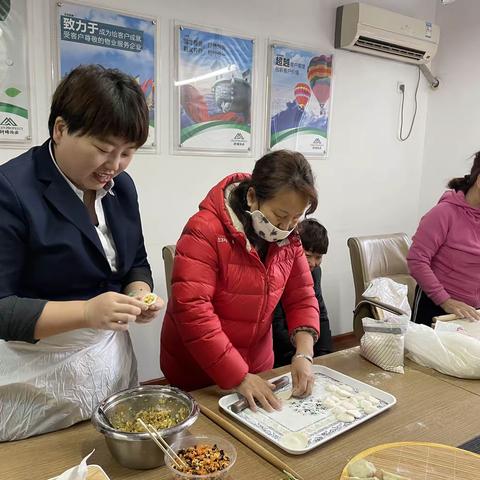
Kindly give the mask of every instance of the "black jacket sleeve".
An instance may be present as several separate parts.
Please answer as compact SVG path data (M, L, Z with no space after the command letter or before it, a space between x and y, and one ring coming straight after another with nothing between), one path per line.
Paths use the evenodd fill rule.
M313 271L312 274L314 282L315 295L318 301L320 314L320 338L314 346L314 356L318 356L333 352L331 333L327 309L322 295L321 284L321 277L322 273L320 267L316 267Z
M287 324L285 312L281 303L281 301L276 307L273 314L272 327L273 341L274 357L275 355L274 366L275 368L290 364L295 350L291 342Z

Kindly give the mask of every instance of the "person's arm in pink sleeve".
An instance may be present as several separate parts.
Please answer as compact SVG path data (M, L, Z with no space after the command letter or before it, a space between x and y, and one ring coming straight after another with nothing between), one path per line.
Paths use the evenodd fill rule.
M431 265L432 260L446 240L449 229L449 218L448 211L441 205L437 205L426 214L421 220L417 230L413 238L413 242L408 253L407 258L408 267L411 274L417 282L420 287L435 304L440 305L450 298L450 296L432 270Z

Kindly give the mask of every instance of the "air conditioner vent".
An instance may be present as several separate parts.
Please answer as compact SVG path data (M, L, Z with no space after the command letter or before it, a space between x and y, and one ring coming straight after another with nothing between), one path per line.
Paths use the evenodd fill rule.
M427 52L403 46L396 45L392 43L379 40L363 36L360 36L354 45L357 47L359 47L386 53L397 56L416 60L420 60L424 59Z

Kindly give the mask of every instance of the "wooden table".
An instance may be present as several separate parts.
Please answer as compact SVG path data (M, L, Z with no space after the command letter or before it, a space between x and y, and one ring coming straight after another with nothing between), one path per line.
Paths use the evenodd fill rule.
M112 458L102 435L96 431L90 422L84 422L64 430L10 443L0 443L0 480L45 480L60 474L71 467L80 463L82 458L95 449L95 453L89 458L88 463L100 465L112 480L136 479L147 480L167 480L172 478L167 467L163 466L152 470L133 470L122 467ZM264 461L235 439L231 437L201 414L197 421L189 431L193 434L215 435L225 437L235 446L238 456L236 463L232 468L232 478L239 479L251 479L250 472L254 471L260 479L271 480L279 480L280 476L275 468Z
M417 364L410 360L406 360L406 364L410 367L418 370L434 377L440 380L480 396L480 379L463 379L443 374L437 371L430 368L421 366Z
M467 389L461 383L447 381L428 369L418 368L413 363L407 362L405 375L384 372L359 356L358 347L316 359L316 363L324 365L382 389L396 396L398 403L394 407L363 424L304 455L294 456L284 452L224 414L220 413L304 476L305 480L338 480L343 467L355 454L369 447L388 442L413 440L437 442L456 446L480 434L479 400L476 383L466 381ZM153 480L165 480L169 478L167 467L146 471L129 470L118 465L110 456L102 435L96 432L88 421L65 430L21 441L0 444L0 479L25 480L29 479L44 480L56 475L80 462L81 458L95 448L96 452L88 462L101 465L112 480L136 479ZM237 449L238 455L237 463L232 470L232 478L236 480L280 480L283 475L206 418L201 415L192 428L192 433L217 434L230 439ZM218 413L219 390L213 387L194 392L194 396L204 405ZM289 369L285 367L265 374L266 377L278 376Z
M385 372L364 359L358 354L358 347L315 359L315 363L327 366L392 394L397 397L397 404L389 410L304 455L297 456L286 453L239 423L234 423L242 430L248 433L262 445L269 449L298 472L307 480L338 480L343 468L350 458L364 449L380 444L399 441L423 441L441 443L456 446L480 434L480 416L478 412L479 400L476 395L407 365L405 375ZM199 402L218 413L218 390L214 387L193 392ZM275 370L274 376L289 370L285 368ZM271 371L268 377L273 376Z

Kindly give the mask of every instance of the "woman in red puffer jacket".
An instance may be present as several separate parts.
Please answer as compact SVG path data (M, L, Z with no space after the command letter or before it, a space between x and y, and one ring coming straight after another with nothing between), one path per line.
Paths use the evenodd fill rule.
M293 393L298 396L309 395L313 387L312 362L313 346L319 335L319 313L310 271L295 227L302 216L313 212L317 205L317 197L310 165L301 153L283 150L267 154L256 162L252 175L238 173L229 176L216 185L202 202L199 211L188 221L177 244L172 277L172 293L164 320L161 337L161 369L170 383L186 390L197 389L214 383L224 389L234 389L248 399L251 408L255 409L255 399L267 410L281 407L272 391L273 385L255 374L271 369L274 361L271 328L273 310L281 299L284 308L292 341L297 348L292 364Z

